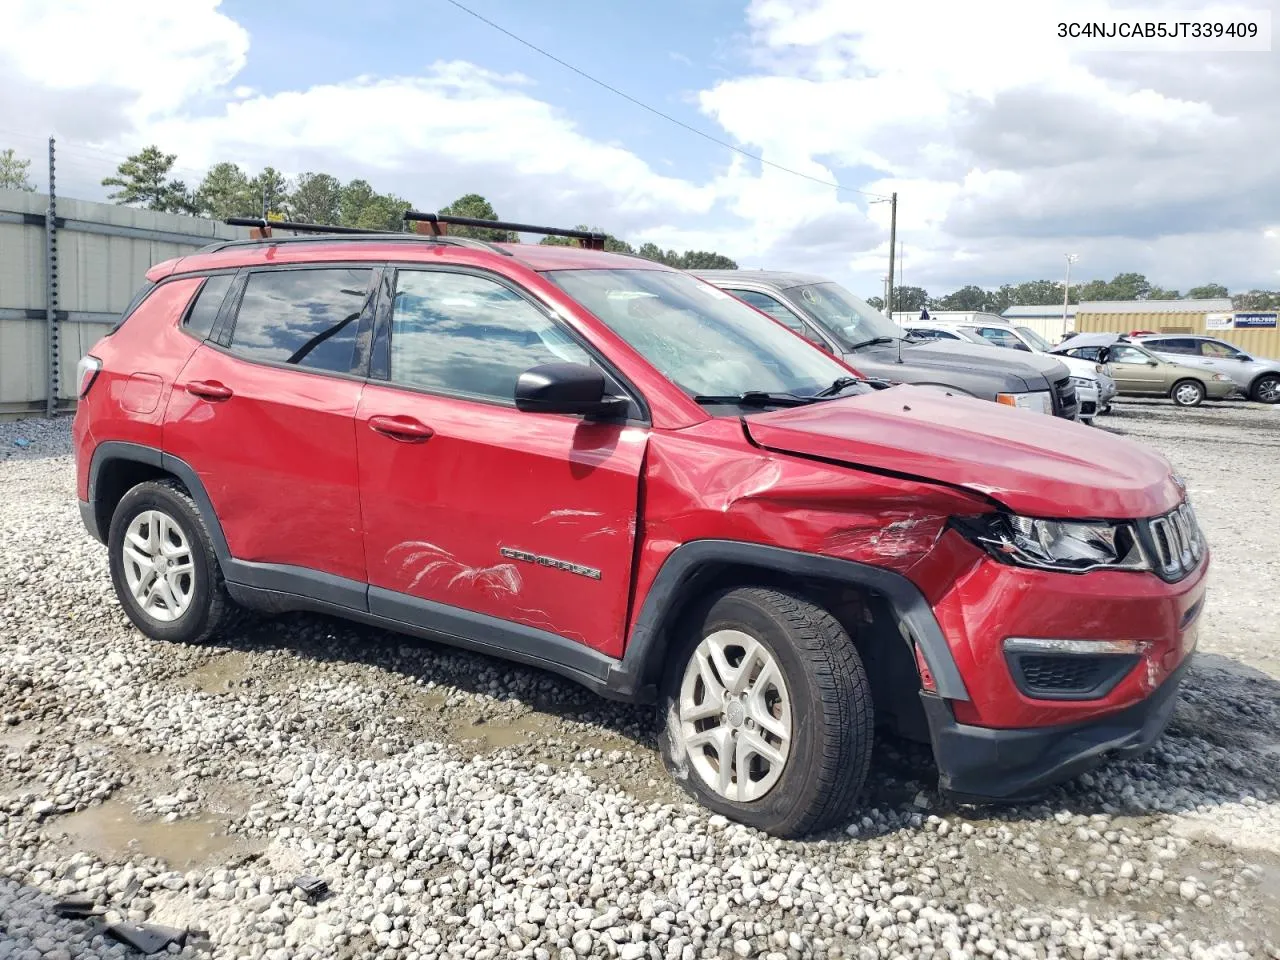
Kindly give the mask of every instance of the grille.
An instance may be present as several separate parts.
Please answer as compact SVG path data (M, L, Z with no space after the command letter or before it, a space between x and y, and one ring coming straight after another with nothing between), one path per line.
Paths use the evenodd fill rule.
M1024 656L1019 660L1026 686L1031 690L1044 691L1062 691L1077 692L1090 689L1095 686L1104 667L1099 658L1076 656Z
M1185 501L1167 515L1140 522L1139 528L1158 575L1171 582L1183 579L1195 569L1203 553L1204 543L1195 515L1189 503Z
M1009 657L1011 672L1020 691L1030 697L1038 699L1092 699L1104 696L1132 669L1139 659L1136 655L1122 654L1091 655L1073 654L1016 654Z
M1053 383L1052 395L1053 396L1054 415L1068 419L1074 419L1078 409L1078 402L1076 390L1069 377L1065 377Z

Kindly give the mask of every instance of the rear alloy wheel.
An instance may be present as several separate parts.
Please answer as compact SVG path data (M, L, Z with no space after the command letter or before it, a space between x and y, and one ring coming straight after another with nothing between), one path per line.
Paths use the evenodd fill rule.
M1251 389L1251 399L1258 403L1274 404L1280 402L1280 375L1272 374L1266 374L1256 380Z
M829 612L805 599L776 590L750 587L728 590L706 601L689 619L679 651L673 649L662 684L660 747L664 761L674 778L700 802L713 811L781 837L798 837L839 825L851 815L870 762L873 731L872 700L863 664L847 632Z
M114 511L108 535L109 567L118 599L133 623L146 635L154 639L190 643L200 642L234 625L240 611L227 592L209 532L193 499L176 480L165 479L140 483L125 494Z
M1171 397L1174 403L1179 406L1190 407L1198 406L1204 401L1206 393L1204 386L1196 380L1188 379L1176 382L1171 392Z

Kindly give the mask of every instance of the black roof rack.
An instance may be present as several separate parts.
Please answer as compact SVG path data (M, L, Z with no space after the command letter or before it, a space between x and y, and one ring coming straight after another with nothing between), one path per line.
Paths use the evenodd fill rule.
M199 249L201 253L215 252L232 247L265 244L320 242L337 239L416 243L431 242L482 249L509 256L510 252L483 241L472 238L424 234L423 230L407 233L334 225L272 220L247 217L230 217L222 221L229 225L253 228L248 239L218 241ZM273 233L277 230L285 230L304 235L278 236Z
M606 237L604 233L574 229L549 227L518 223L431 213L410 210L405 212L404 219L418 224L417 233L444 237L447 225L500 230L517 233L528 233L549 236L558 236L578 240L580 246L595 250L603 250Z

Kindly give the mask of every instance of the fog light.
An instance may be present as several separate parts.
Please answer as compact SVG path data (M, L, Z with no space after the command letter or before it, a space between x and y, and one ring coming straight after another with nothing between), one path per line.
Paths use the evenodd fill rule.
M1102 640L1007 638L1004 642L1004 650L1009 653L1097 655L1101 654L1140 655L1146 650L1147 643L1143 641L1129 640Z

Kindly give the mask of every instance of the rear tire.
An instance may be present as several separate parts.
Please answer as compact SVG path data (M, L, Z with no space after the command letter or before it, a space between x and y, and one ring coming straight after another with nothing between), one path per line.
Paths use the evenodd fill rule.
M155 640L198 644L234 625L240 611L226 590L222 572L206 526L194 501L178 481L166 479L140 483L125 494L113 513L108 538L110 572L116 594L127 615L143 634Z
M1250 399L1260 403L1273 404L1280 402L1280 375L1272 374L1265 374L1257 379L1252 385L1250 391Z
M1186 379L1175 383L1170 393L1170 397L1177 406L1192 407L1198 406L1204 401L1206 394L1205 387L1198 380Z
M710 598L688 617L669 662L661 686L659 743L663 760L674 779L707 808L782 838L799 837L840 825L852 815L870 763L874 723L871 692L861 659L847 632L829 612L803 598L771 589L750 587L729 589ZM720 766L721 749L730 765L726 773Z

